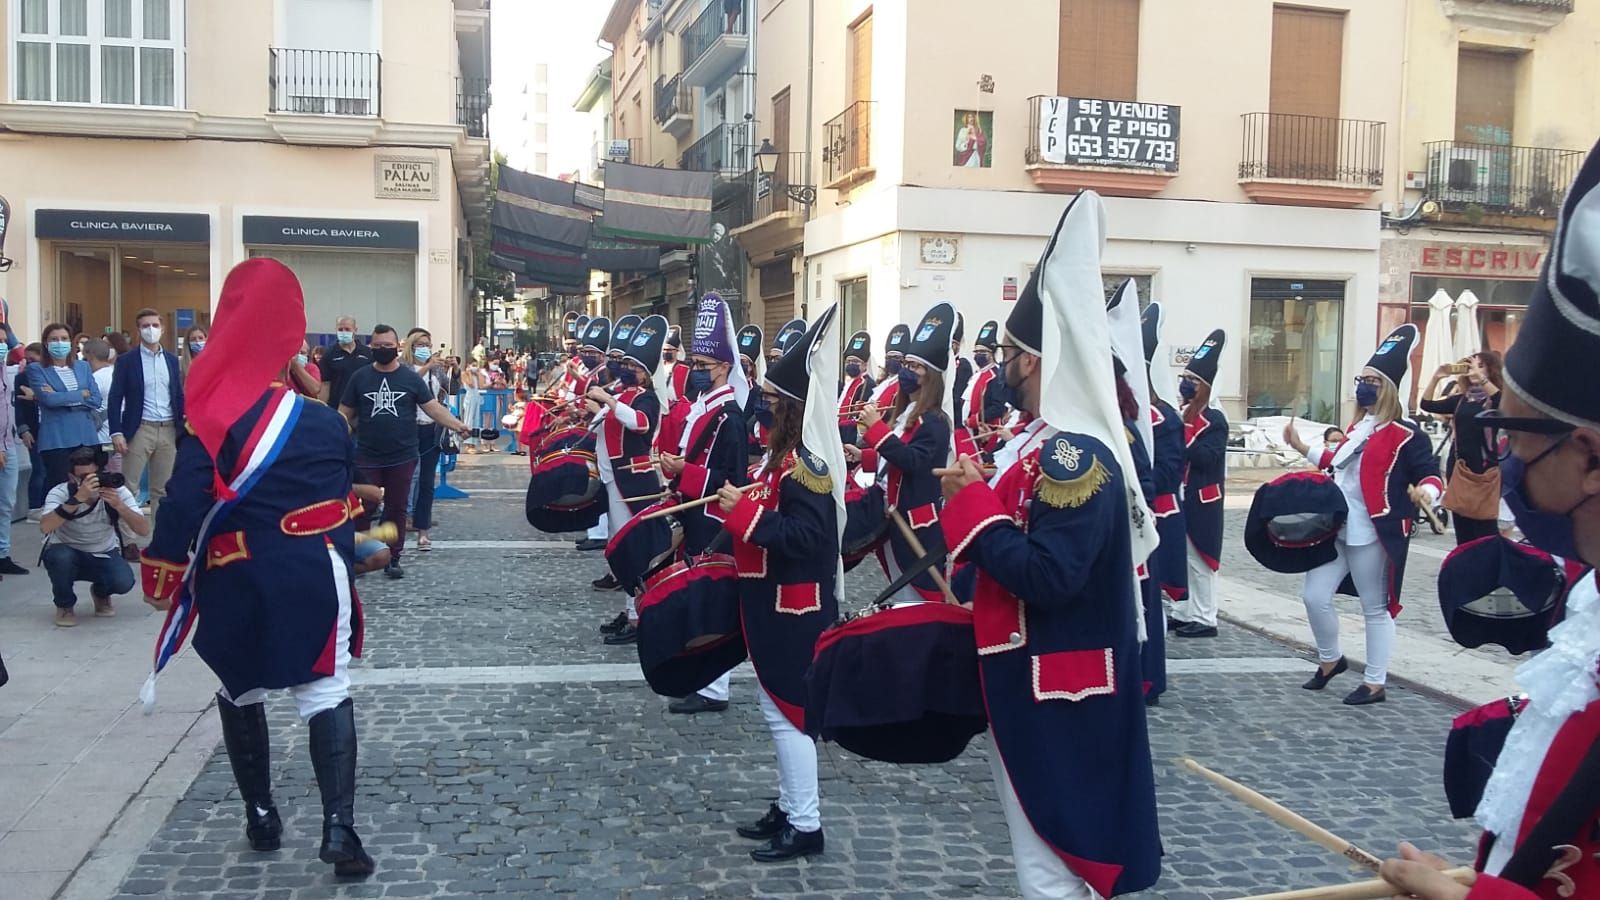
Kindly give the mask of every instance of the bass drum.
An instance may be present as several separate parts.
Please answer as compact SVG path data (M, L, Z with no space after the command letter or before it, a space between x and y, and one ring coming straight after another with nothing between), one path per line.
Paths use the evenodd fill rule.
M902 604L868 613L829 628L819 637L807 679L806 731L865 758L900 764L949 762L961 754L974 736L988 729L988 721L981 690L972 613L965 607L939 602Z
M682 528L672 515L646 520L644 516L673 504L676 500L662 500L648 507L628 520L608 541L605 554L611 572L625 592L635 596L642 588L644 577L674 556L682 538Z
M737 572L733 557L725 554L706 554L690 564L679 560L662 566L643 579L644 592L637 601L639 662L646 681L656 694L671 697L685 697L705 687L748 657L740 616Z
M595 436L584 428L571 428L553 434L541 445L534 463L525 501L525 513L528 521L535 529L551 533L582 531L594 526L605 511L606 505L595 459Z
M873 553L886 537L890 524L883 491L876 486L863 488L852 482L846 487L845 502L847 519L841 549L845 570L850 571L865 558Z

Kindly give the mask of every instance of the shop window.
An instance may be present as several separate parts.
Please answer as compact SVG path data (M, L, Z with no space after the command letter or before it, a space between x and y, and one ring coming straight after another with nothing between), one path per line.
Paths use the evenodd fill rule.
M141 308L153 308L162 314L167 346L175 346L173 335L194 325L209 325L210 301L209 251L205 246L155 245L60 246L55 254L58 309L63 320L73 331L99 335L120 331L132 335L136 333L135 315Z
M17 22L12 96L21 101L177 107L181 101L183 77L183 0L9 0L11 20Z
M1342 310L1346 284L1335 281L1300 281L1280 279L1251 279L1250 326L1246 346L1246 405L1249 418L1290 415L1326 423L1338 423L1341 418L1344 389L1340 376Z
M276 248L256 248L251 250L251 256L277 259L294 271L303 289L308 333L332 335L337 318L344 315L354 316L362 333L369 333L374 324L389 324L402 334L417 323L416 254L369 251L303 250Z
M1107 304L1126 279L1133 278L1138 295L1139 305L1141 312L1152 301L1153 275L1145 274L1103 272L1101 276Z
M848 340L849 336L866 328L868 304L868 278L862 277L839 282L841 325L839 332L842 340Z

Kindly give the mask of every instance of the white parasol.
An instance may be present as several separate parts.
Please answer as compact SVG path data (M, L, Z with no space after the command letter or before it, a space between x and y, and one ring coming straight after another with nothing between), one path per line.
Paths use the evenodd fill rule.
M1462 359L1482 351L1482 341L1476 311L1480 301L1471 290L1465 290L1455 302L1456 315L1454 349L1454 359Z
M1459 358L1456 354L1451 322L1451 311L1454 304L1446 292L1440 289L1428 301L1429 308L1421 360L1420 373L1428 378L1442 366ZM1450 383L1446 380L1441 385Z

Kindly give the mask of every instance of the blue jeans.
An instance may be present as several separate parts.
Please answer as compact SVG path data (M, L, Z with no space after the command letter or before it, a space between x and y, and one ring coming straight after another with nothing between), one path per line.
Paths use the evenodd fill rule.
M77 601L74 585L78 581L90 581L93 595L106 598L127 593L133 589L135 582L133 570L115 549L103 555L92 554L52 541L43 551L43 563L51 580L54 604L59 608L72 609Z
M19 442L15 442L11 451L6 453L6 461L4 466L0 468L0 558L10 558L11 528L20 468L20 454L27 451Z

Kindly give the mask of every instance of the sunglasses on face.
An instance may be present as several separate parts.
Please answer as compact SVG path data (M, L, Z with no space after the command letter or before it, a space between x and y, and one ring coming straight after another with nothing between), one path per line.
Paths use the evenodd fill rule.
M1382 385L1383 379L1377 376L1357 376L1354 380L1354 384L1358 385L1369 385L1374 387L1378 387Z

